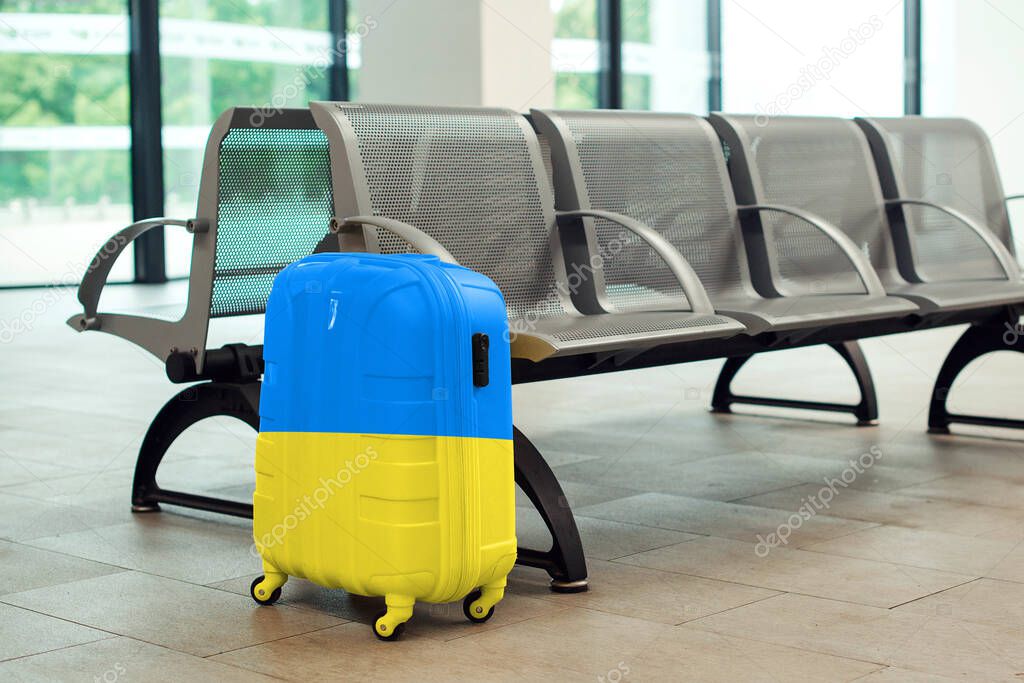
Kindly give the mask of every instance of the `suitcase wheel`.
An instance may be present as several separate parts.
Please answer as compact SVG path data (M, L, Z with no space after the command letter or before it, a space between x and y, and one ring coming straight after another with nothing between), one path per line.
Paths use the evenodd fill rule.
M252 582L250 589L251 596L258 604L266 606L274 604L281 597L281 586L275 588L270 592L269 596L265 595L266 591L265 587L258 592L256 587L265 581L266 577L261 575Z
M391 623L392 620L386 619L388 612L385 611L378 614L375 618L372 627L375 636L379 639L385 641L395 641L400 638L404 630L405 626L404 622L395 625Z
M464 614L469 621L476 623L483 623L490 619L494 613L494 607L493 603L484 613L484 606L479 604L475 604L482 596L482 591L478 588L466 596L463 601L463 610Z

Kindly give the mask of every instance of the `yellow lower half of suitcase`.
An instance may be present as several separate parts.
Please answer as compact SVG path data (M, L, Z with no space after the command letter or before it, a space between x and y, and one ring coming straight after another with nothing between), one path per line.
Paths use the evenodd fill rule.
M411 615L414 601L451 602L480 587L481 593L468 609L483 617L502 598L506 577L516 558L513 445L511 440L460 437L294 432L263 432L257 442L254 505L254 541L263 560L265 579L253 585L253 597L262 603L276 599L275 591L291 576L303 577L328 588L341 588L353 594L386 597L389 613L376 624L377 635L388 637Z

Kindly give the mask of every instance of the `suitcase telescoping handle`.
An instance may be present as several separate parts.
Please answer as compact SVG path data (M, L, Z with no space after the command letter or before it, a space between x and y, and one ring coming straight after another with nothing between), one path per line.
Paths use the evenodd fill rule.
M483 333L475 333L472 338L472 354L473 384L477 387L484 387L488 385L489 381L489 336Z

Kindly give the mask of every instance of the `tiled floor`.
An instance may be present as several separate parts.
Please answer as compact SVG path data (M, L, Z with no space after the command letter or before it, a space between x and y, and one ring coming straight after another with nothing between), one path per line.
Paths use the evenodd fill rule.
M589 557L592 589L581 595L552 595L538 570L515 569L508 596L488 624L467 624L459 606L419 606L401 643L379 643L366 626L381 602L290 581L278 606L258 609L248 596L248 584L259 569L245 521L179 511L135 517L127 510L131 468L147 423L173 391L158 362L122 341L99 334L77 335L61 323L76 308L72 291L0 292L0 565L0 679L169 680L351 679L596 680L848 681L1021 680L1024 670L1024 455L1020 436L973 430L973 436L935 437L923 433L931 378L959 330L932 331L864 342L881 393L882 423L875 428L854 428L841 417L787 413L715 416L705 411L719 362L519 387L514 391L517 422L549 458L574 506ZM252 486L253 434L243 426L214 419L181 438L160 473L164 485L245 496ZM810 349L758 359L740 376L741 389L808 398L851 399L853 382L827 349ZM1022 358L994 355L970 368L952 396L955 407L1003 415L1022 414ZM113 304L158 303L180 296L180 286L112 289ZM522 499L519 536L529 545L543 542L540 523ZM216 333L222 341L258 338L258 322L228 323ZM872 452L870 467L838 486L853 458ZM811 499L823 504L803 516ZM786 536L779 548L763 542Z

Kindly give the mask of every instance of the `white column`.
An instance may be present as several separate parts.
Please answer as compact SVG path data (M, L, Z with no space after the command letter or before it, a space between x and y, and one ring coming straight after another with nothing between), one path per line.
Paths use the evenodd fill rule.
M549 0L481 0L482 86L481 105L506 107L526 112L530 107L550 107L554 105L555 76L552 66L552 41L554 33L554 19Z
M551 106L554 98L554 84L550 52L553 33L553 18L548 0L361 0L359 4L360 19L369 27L361 43L361 65L359 73L359 99L368 102L463 105L468 106L503 106L523 110L533 106Z

